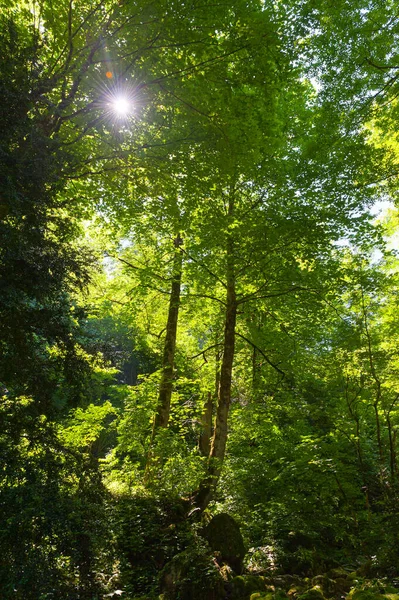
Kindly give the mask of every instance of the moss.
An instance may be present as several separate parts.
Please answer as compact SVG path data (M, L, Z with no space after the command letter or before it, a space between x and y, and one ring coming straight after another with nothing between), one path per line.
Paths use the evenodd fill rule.
M250 600L287 600L287 596L282 590L278 590L275 592L269 590L265 591L259 591L255 592L250 595Z
M304 582L299 581L292 584L287 592L288 597L291 598L296 598L303 594L307 586L302 583Z
M325 598L322 590L319 586L315 586L310 589L306 591L298 596L298 600L325 600Z
M326 575L327 575L330 579L335 580L339 578L347 578L350 574L344 569L340 567L329 570Z
M219 553L221 562L225 562L231 566L235 572L240 573L242 570L242 564L245 553L245 548L239 527L235 520L229 515L224 512L214 516L208 525L203 529L202 533L203 537L207 540L212 550Z
M352 589L346 598L349 600L383 600L384 596L377 587L368 587L361 589Z
M266 582L264 577L251 575L246 575L242 576L236 576L231 582L232 587L231 596L233 600L237 600L246 599L250 597L250 595L256 592L259 592L263 594L268 593L273 593L274 589L266 589Z
M258 591L264 591L266 587L264 577L260 576L252 575L245 575L244 577L245 589L247 593L250 593Z
M274 586L267 586L267 582L265 578L259 575L237 575L231 582L231 596L232 600L246 600L253 594L257 592L264 595L269 593L273 595L274 590Z
M301 587L295 586L291 586L287 593L287 596L290 598L296 598L301 594L303 593L303 588Z
M245 596L245 580L243 576L237 576L232 579L231 583L232 591L231 595L234 600L242 598Z
M325 597L337 596L341 597L346 595L350 590L352 586L352 583L345 574L345 577L337 577L334 579L329 576L325 575L320 575L313 577L311 582L311 586L315 587L316 586L320 587ZM333 571L329 571L329 575L335 575L342 574L341 570L337 569Z

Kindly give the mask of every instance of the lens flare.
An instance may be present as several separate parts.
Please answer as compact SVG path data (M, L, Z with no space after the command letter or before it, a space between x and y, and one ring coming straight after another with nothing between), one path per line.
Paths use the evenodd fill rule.
M127 98L122 96L117 96L112 102L112 108L115 112L117 116L122 117L126 117L131 111L131 104Z

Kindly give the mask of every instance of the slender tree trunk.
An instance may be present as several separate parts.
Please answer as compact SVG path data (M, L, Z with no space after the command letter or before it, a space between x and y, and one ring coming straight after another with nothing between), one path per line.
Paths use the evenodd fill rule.
M199 439L199 450L202 456L208 456L210 451L210 444L212 433L212 425L213 403L213 392L208 392L205 400L203 413L202 418L201 427L201 431Z
M361 386L357 391L352 401L349 396L349 378L347 375L346 379L345 394L347 406L350 417L354 420L356 429L356 451L357 457L359 464L359 469L362 475L363 485L367 487L367 484L364 477L364 469L363 454L361 445L360 440L360 419L356 411L355 403L362 390Z
M201 425L202 427L198 446L201 454L208 457L210 452L211 444L211 440L213 432L212 422L213 420L213 411L214 405L218 398L220 382L220 363L221 355L218 344L218 336L216 337L215 368L215 389L213 393L209 392L205 401Z
M201 452L202 456L208 456L211 448L211 440L213 432L212 422L213 420L213 408L216 403L219 396L220 374L220 364L221 354L218 343L219 337L217 334L215 342L215 392L209 392L204 403L204 411L202 414L202 419L201 423L202 427L200 438L198 444L199 451Z
M181 249L183 241L179 233L173 241L175 248L173 264L172 281L164 346L161 379L159 389L158 400L156 412L154 419L149 453L147 458L146 473L148 478L149 468L152 461L151 448L159 429L167 427L170 414L170 407L173 385L173 378L176 342L181 286L183 255Z
M224 331L223 354L220 376L217 410L214 429L209 456L207 475L201 483L199 490L195 498L196 507L202 511L206 508L210 501L219 478L225 454L228 430L228 419L231 397L232 371L235 347L235 334L237 309L234 250L233 236L230 232L227 237L226 252L226 305ZM231 220L234 213L234 198L232 194L229 201L229 216Z
M377 393L377 400L373 404L375 415L377 438L380 463L380 474L382 478L383 465L384 463L384 456L382 440L381 433L381 427L379 413L378 409L379 403L379 393Z
M213 475L218 476L221 468L225 453L227 438L227 419L230 407L231 393L232 374L235 346L235 332L237 311L237 307L232 253L233 247L232 241L229 239L230 252L228 258L228 276L226 300L226 308L224 338L224 348L220 376L220 380L217 410L215 424L215 429L212 441L210 453L210 471Z
M386 417L389 438L390 458L390 465L391 481L393 485L395 479L395 475L397 471L396 453L394 439L393 430L389 412L387 412Z
M381 387L381 383L376 371L372 349L371 336L369 330L367 314L365 306L364 294L362 289L362 297L363 317L368 349L370 371L376 385L376 393L375 400L373 404L375 415L377 437L380 465L380 478L382 483L383 478L384 462L384 453L381 432L381 426L380 422L379 409L381 402L381 395L382 391Z

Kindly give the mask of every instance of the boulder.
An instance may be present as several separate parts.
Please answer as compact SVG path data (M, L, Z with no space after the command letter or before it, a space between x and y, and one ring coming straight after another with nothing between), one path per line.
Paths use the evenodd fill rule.
M234 519L229 515L225 513L221 513L214 516L206 527L203 527L202 534L209 544L213 552L217 552L219 559L222 563L227 563L237 573L242 573L243 559L246 552L242 536L238 525Z

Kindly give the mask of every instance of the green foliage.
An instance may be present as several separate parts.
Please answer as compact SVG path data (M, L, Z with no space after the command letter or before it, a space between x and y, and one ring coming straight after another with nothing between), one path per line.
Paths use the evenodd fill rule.
M106 432L108 437L112 431L111 424L117 412L110 402L107 401L98 406L91 404L85 409L79 408L74 410L67 421L64 421L61 433L61 439L66 446L75 449L97 454L99 449L94 450L93 445L99 442L101 436Z
M166 565L161 573L161 586L165 591L164 596L165 600L171 599L182 600L217 600L225 598L224 583L219 571L212 559L208 548L198 540L182 552L174 556L171 562Z
M25 598L35 600L53 595L66 598L85 597L96 598L99 592L99 572L108 568L102 561L110 559L104 527L105 519L104 503L106 496L98 471L92 462L75 451L64 446L57 435L57 430L37 410L36 404L31 399L24 397L13 400L3 397L1 405L1 419L0 450L3 465L0 484L0 500L3 523L0 539L1 560L0 564L2 597L6 600L10 598Z
M124 589L133 596L146 593L151 593L158 589L159 574L164 566L178 553L184 550L193 540L193 535L185 518L185 506L181 501L163 497L153 497L148 494L120 495L114 503L111 520L111 525L114 532L120 560L120 582Z
M392 3L233 0L229 3L171 1L69 2L27 4L6 0L0 1L0 240L0 436L1 469L0 597L94 599L107 595L157 595L160 590L166 599L214 599L228 593L277 600L291 590L267 590L264 581L247 574L228 587L228 576L198 533L192 503L209 465L198 449L199 435L205 431L204 398L216 405L223 354L235 355L224 424L216 431L213 448L228 431L227 453L211 512L233 514L242 525L246 544L253 547L248 569L314 575L340 565L368 564L368 574L399 575L396 548L399 540L397 434L399 426L398 389L397 258L384 247L384 237L397 230L397 221L373 223L367 208L377 199L397 195L397 47L399 22ZM176 235L181 236L182 278L172 398L168 423L149 444L158 398ZM299 583L289 596L311 600L347 594L348 577L331 575ZM223 345L227 292L230 288L236 322L232 343ZM130 118L115 117L111 102L122 92L135 104ZM348 598L384 598L380 584L361 583ZM228 517L222 533L227 542L235 529ZM154 455L151 478L145 470L150 452Z
M44 84L40 77L41 62L38 56L42 43L37 31L22 19L24 12L14 17L1 14L0 43L2 50L0 64L1 119L5 130L0 143L2 179L0 194L3 210L0 226L1 245L0 256L1 301L0 381L18 394L32 394L47 412L52 410L51 402L60 378L69 385L69 401L76 402L79 395L79 376L84 382L90 369L85 355L81 351L77 342L79 323L83 317L83 311L71 294L87 283L94 258L80 243L81 227L74 215L69 215L59 194L62 187L62 175L70 158L57 139L50 138L46 129L48 122L40 100L35 104Z

